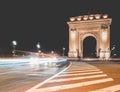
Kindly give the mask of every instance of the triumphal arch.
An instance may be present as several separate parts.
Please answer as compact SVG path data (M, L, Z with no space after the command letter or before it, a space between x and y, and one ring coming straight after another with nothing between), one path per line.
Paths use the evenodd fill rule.
M95 47L96 52L96 56L100 58L109 58L110 56L110 27L112 20L107 14L92 14L90 15L85 15L81 16L71 17L69 22L67 22L69 27L69 49L68 56L72 58L76 58L78 57L83 58L83 47L84 49L83 45L84 39L89 36L91 36L95 38L96 40L96 49Z

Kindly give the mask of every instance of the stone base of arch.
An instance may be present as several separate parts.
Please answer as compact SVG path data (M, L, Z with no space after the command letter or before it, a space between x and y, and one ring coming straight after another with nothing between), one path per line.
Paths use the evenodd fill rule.
M109 51L103 51L99 52L96 56L98 56L95 58L105 59L106 59L106 60L110 58L111 53L110 49ZM80 55L77 51L72 51L68 53L68 57L71 58L83 58L83 54Z
M99 58L104 59L109 59L110 57L111 51L109 50L107 51L101 51L100 54Z
M74 58L78 58L78 54L77 51L70 51L68 54L69 57Z

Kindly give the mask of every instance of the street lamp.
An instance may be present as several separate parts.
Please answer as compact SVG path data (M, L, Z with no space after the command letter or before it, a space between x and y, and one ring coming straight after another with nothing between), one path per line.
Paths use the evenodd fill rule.
M12 52L14 57L15 55L15 49L17 45L17 41L13 40L15 41L12 41L13 51Z
M51 51L51 54L54 54L54 51Z
M36 46L38 50L38 52L42 52L40 50L40 43L38 42Z
M63 48L63 57L64 55L65 48L63 46L62 50Z
M111 49L113 57L117 56L116 55L115 51L116 47L117 46L113 45L112 49Z

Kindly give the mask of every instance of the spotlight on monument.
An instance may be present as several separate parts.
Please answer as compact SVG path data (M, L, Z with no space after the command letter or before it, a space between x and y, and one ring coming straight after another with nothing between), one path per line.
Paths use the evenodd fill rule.
M104 19L108 18L108 14L104 14L103 17Z
M95 17L96 19L100 19L101 17L101 15L100 14L96 14Z
M90 20L94 19L94 15L90 15L89 18Z
M75 21L75 19L76 18L72 17L71 16L70 21Z
M83 18L83 20L87 20L88 19L88 15L84 15Z
M77 18L78 21L82 20L82 16L80 16L78 17Z

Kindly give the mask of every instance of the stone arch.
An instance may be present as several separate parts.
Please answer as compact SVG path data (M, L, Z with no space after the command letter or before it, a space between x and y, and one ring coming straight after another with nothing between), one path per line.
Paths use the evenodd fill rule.
M68 22L69 28L69 48L68 57L75 58L79 57L82 58L83 56L83 41L87 36L91 36L95 38L96 40L96 44L97 44L96 48L97 56L101 58L109 58L110 56L110 27L112 20L110 17L109 19L107 14L93 14L95 15L90 16L92 15L85 15L81 16L73 17L70 18L70 22Z

